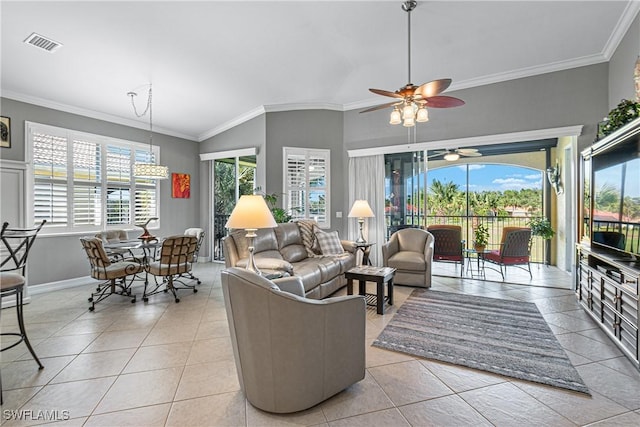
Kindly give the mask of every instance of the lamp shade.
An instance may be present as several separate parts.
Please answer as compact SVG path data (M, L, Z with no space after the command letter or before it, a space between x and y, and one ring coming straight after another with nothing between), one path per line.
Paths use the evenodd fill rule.
M251 229L272 228L278 226L263 197L259 195L242 195L233 210L225 226L226 228L241 229Z
M368 217L373 217L375 216L367 201L368 200L356 200L353 205L347 217L363 218Z

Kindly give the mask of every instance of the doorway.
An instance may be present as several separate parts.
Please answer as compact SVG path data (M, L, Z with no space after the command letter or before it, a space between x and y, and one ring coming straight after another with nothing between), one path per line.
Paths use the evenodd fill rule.
M213 222L212 227L213 233L213 261L224 262L224 255L222 239L227 235L226 223L240 196L253 194L256 184L256 154L251 155L243 155L214 159L212 163L213 197Z

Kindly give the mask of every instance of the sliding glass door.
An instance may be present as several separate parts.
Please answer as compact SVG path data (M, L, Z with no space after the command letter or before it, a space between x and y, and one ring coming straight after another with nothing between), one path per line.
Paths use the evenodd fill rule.
M256 184L256 155L251 155L222 158L213 160L213 238L213 261L224 261L224 256L222 240L227 234L226 223L237 201L241 195L253 194Z

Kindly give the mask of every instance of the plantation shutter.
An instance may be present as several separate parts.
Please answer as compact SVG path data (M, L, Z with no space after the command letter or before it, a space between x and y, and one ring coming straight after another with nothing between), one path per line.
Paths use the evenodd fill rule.
M286 208L294 219L308 218L316 220L320 226L325 228L330 226L328 181L329 183L329 166L330 150L313 150L284 147L285 179Z
M36 222L47 221L49 226L67 226L68 222L67 178L67 140L66 135L57 135L52 133L32 132L31 136L33 143L33 149L34 198L33 203L34 218Z
M159 202L158 184L156 180L133 178L132 166L135 161L153 162L158 154L156 146L149 150L149 145L78 132L56 127L27 122L27 134L28 160L33 166L29 172L34 187L33 198L28 200L34 222L47 221L46 228L53 234L81 231L96 231L111 227L132 226L158 216Z

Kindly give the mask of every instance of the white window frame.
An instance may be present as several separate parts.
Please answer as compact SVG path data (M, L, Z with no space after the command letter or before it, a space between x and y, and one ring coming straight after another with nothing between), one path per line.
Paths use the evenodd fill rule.
M136 222L135 211L136 188L151 189L155 190L156 213L153 215L159 217L161 196L160 185L157 179L152 185L137 186L132 169L129 184L119 184L115 186L129 190L130 195L129 222L125 224L119 224L107 225L107 188L114 187L113 183L107 181L106 160L107 146L127 148L131 150L131 166L135 161L136 150L149 152L149 144L125 140L94 134L33 122L25 121L25 155L27 166L27 188L35 188L34 142L33 137L34 132L62 136L66 137L68 150L66 167L67 173L66 181L68 206L66 225L45 224L40 234L47 235L64 235L83 234L111 229L121 229L134 230ZM101 173L102 179L98 184L101 188L102 207L100 225L74 225L73 189L74 185L73 166L73 140L84 140L99 145L102 152ZM26 202L26 217L27 223L32 224L35 220L35 202L34 191L28 191ZM154 145L151 150L156 159L160 159L160 147ZM151 229L159 229L160 221L156 221Z
M288 161L289 155L303 155L305 159L305 184L304 188L305 194L305 205L301 217L312 219L317 219L310 216L309 211L310 202L309 197L310 191L325 191L325 221L317 221L320 228L331 228L331 220L330 167L331 150L327 149L314 149L290 147L283 147L283 192L285 196L284 209L291 211L295 208L300 207L291 205L292 198L289 192L300 189L288 186ZM312 159L323 159L326 165L324 179L325 183L325 187L311 187L309 184L309 164Z

